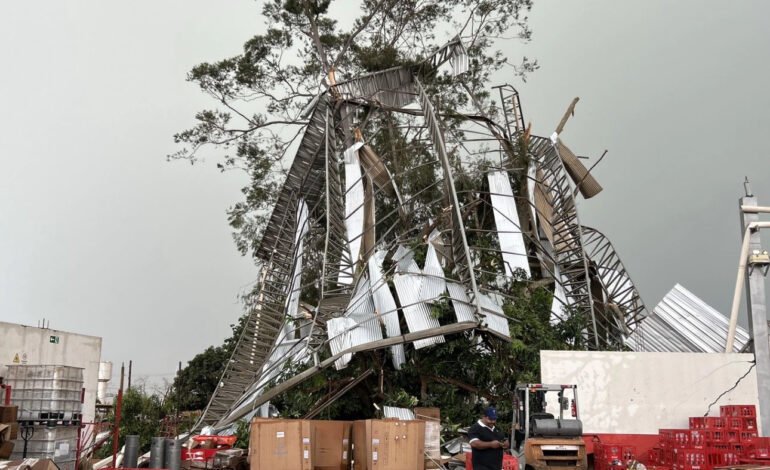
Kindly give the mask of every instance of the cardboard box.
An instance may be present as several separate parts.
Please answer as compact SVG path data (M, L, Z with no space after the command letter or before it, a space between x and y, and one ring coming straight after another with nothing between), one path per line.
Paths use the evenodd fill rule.
M417 420L413 421L385 420L366 420L354 422L353 429L354 459L354 470L390 470L423 469L424 463L425 422Z
M0 423L10 424L17 421L18 410L18 406L14 405L0 405Z
M11 441L6 441L1 443L0 444L0 458L5 459L9 459L13 451L15 442Z
M251 470L288 470L292 469L301 470L313 470L311 461L312 457L310 420L296 420L274 419L268 420L258 419L252 421L250 433L249 452L251 459L250 466Z
M10 435L9 440L14 440L18 439L19 429L19 423L15 422L10 424Z
M259 418L252 421L249 446L249 458L251 470L283 469L290 470L298 469L305 470L348 470L351 457L351 436L352 422L342 421L268 419Z
M353 423L348 421L333 421L311 420L312 446L312 466L313 470L348 470L352 456L351 449L351 432Z
M415 418L426 421L425 430L425 469L434 469L441 468L441 463L440 439L441 433L440 408L414 408Z

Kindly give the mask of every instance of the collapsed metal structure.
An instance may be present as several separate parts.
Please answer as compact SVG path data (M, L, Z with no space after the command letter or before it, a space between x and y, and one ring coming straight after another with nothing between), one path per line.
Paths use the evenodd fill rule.
M532 136L526 128L518 93L509 85L496 88L500 104L496 116L488 116L478 105L474 113L442 112L421 83L444 67L460 81L469 61L459 39L444 46L421 65L389 69L328 86L306 109L308 124L256 254L262 265L258 288L242 335L199 425L223 427L253 412L257 407L327 367L344 368L357 352L388 348L395 369L405 363L407 348L419 349L442 343L449 334L487 334L509 341L507 306L518 300L509 294L513 283L541 285L553 290L552 323L576 317L585 320L584 340L590 349L618 349L647 313L639 295L610 242L598 231L580 224L576 199L594 197L603 189L559 136L564 120L550 137ZM440 303L451 306L453 318L435 318L431 308Z

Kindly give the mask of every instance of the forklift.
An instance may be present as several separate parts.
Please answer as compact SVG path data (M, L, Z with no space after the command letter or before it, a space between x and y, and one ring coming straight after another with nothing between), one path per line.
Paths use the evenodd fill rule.
M578 413L577 385L522 384L516 387L511 441L513 454L518 457L520 470L548 470L552 469L565 470L569 469L587 470L587 459L586 448L582 433L582 425Z

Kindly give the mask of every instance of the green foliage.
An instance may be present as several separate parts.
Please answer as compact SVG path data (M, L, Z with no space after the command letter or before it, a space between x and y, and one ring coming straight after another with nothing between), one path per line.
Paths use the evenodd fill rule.
M194 357L176 376L173 383L173 391L169 398L170 405L182 411L202 410L206 407L211 396L219 383L224 367L231 356L243 329L246 316L242 316L237 325L231 325L232 335L220 346L215 347L211 346Z
M161 421L171 410L168 402L158 395L147 393L142 386L129 388L124 392L121 413L119 448L124 445L126 435L138 435L140 440L140 446L143 452L149 450L152 437L161 435ZM99 455L103 458L112 454L112 442L111 437L109 442L102 447ZM115 416L114 411L108 417L108 421L114 425Z
M486 89L490 73L508 66L513 74L522 78L537 67L536 62L524 58L521 65L511 65L501 51L494 50L494 41L503 36L514 36L526 42L532 35L526 23L532 0L450 0L419 2L412 0L361 0L357 2L322 0L262 0L261 5L267 28L244 43L242 53L219 61L202 63L193 67L187 78L212 98L216 107L197 112L193 126L173 136L181 148L167 157L195 162L199 151L208 145L219 150L222 158L217 165L222 171L235 169L246 171L251 183L243 189L244 199L233 206L228 213L237 247L244 255L256 247L290 162L286 161L305 127L301 112L320 89L327 87L326 77L333 70L337 81L397 66L417 64L457 33L469 52L469 72L463 76L463 84L439 74L422 78L430 94L436 96L440 112L451 114L468 105L466 87L474 93L487 111L493 114L495 108ZM392 125L390 131L374 138L376 147L384 150L398 148L398 154L388 155L394 169L398 170L398 157L419 159L430 155L412 139L405 139L402 132ZM432 167L426 167L407 181L397 181L407 196L429 186L436 180ZM353 21L343 25L337 20L340 9L360 12ZM436 201L436 191L429 191L419 197L420 202ZM418 211L427 206L419 204L414 209ZM447 119L450 130L455 126ZM416 213L421 219L428 215Z

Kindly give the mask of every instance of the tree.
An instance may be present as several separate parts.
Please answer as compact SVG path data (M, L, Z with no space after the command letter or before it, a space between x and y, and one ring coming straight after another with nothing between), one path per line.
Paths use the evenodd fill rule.
M219 382L225 366L231 356L243 329L245 316L241 316L237 324L231 325L232 335L226 339L221 346L210 346L190 360L184 368L178 373L173 382L173 390L169 397L170 402L172 407L181 411L204 410Z
M195 115L196 125L173 136L182 148L167 158L196 161L201 148L213 147L222 152L222 160L217 165L222 171L236 169L244 171L250 176L250 185L242 189L246 199L236 204L227 212L237 246L244 255L257 244L289 163L291 145L301 136L306 124L301 112L318 93L332 83L361 74L419 62L454 35L462 39L469 53L470 69L461 84L436 78L429 84L433 92L441 95L438 101L448 108L465 103L465 90L472 91L481 104L490 98L485 88L491 73L507 66L521 77L537 68L537 63L525 57L514 67L494 45L497 39L514 36L526 42L532 35L526 23L532 0L363 0L358 3L359 15L345 26L336 19L340 13L351 14L350 2L333 2L329 0L266 0L261 3L266 32L255 36L244 44L242 54L212 63L200 63L186 77L214 99L217 107L202 110Z
M121 413L119 448L124 445L126 436L131 435L139 435L140 449L149 450L152 437L161 436L161 421L170 411L169 403L157 394L147 393L143 385L138 385L124 391ZM100 450L100 456L105 457L112 454L112 438ZM114 424L115 416L113 410L108 417L108 421Z
M418 64L456 33L469 53L469 69L460 82L437 73L422 77L449 129L457 130L452 116L467 108L492 116L498 111L487 89L490 74L507 66L522 78L538 65L525 57L514 67L495 46L496 39L512 35L526 41L532 35L525 22L532 0L361 0L360 13L351 23L342 25L337 19L343 3L329 0L267 0L261 5L267 31L245 42L242 54L213 63L197 64L187 76L215 101L216 105L195 115L196 125L173 136L182 149L168 157L196 162L200 150L210 146L221 152L220 170L245 170L251 181L243 190L244 200L233 205L228 214L238 249L245 255L256 248L290 162L291 151L307 124L302 112L322 90L348 78L397 66ZM440 405L447 424L469 424L482 400L498 403L503 413L508 412L516 380L533 380L539 373L539 349L559 349L578 345L581 324L550 325L551 294L546 288L526 284L520 275L501 287L508 297L517 299L504 305L505 314L513 320L510 345L487 335L469 333L455 336L444 344L408 353L407 362L400 372L391 368L387 350L356 355L344 371L328 370L272 401L285 416L299 417L354 378L371 369L375 372L322 412L322 417L344 419L374 416L376 405ZM417 227L435 217L436 203L441 197L432 170L427 165L406 175L393 175L404 194L414 195L410 215ZM373 117L383 131L371 137L374 148L410 148L408 158L418 162L435 160L427 147L405 131L389 115ZM484 167L480 164L466 170L457 163L457 184L470 189L484 185ZM487 251L479 250L479 263L499 267L502 261ZM434 315L449 322L449 302L434 303ZM468 240L478 247L495 245L479 231ZM412 246L421 265L424 243L417 233ZM179 389L188 390L197 381L191 378L179 381ZM317 300L310 287L302 292L304 301ZM221 352L211 348L206 358L221 357ZM287 373L295 372L304 366L289 363ZM491 224L489 213L477 228ZM391 164L397 168L402 163L395 159ZM201 368L209 362L200 358Z

